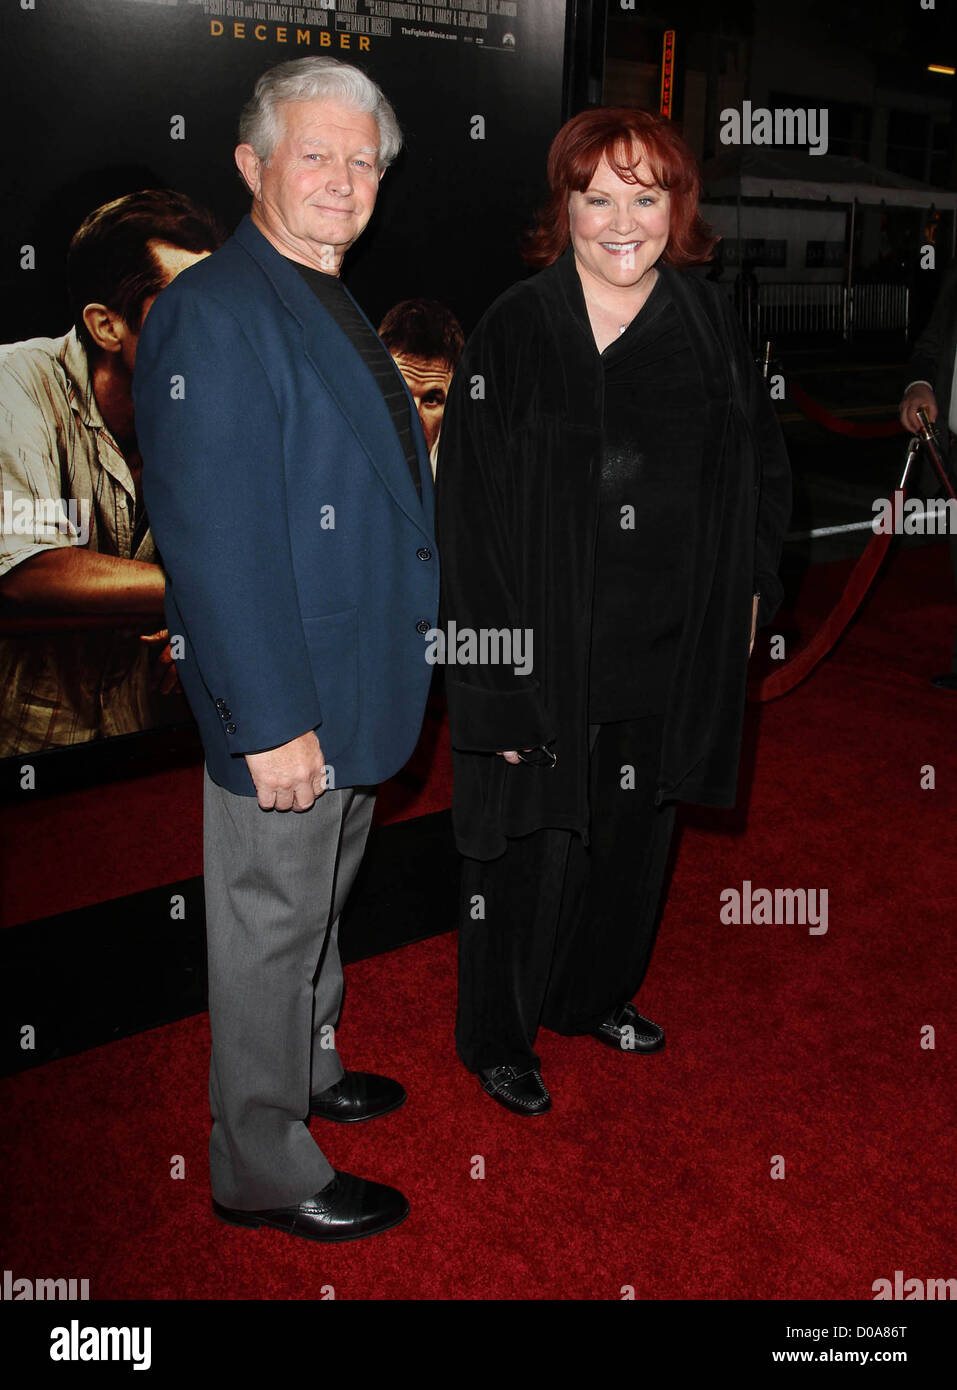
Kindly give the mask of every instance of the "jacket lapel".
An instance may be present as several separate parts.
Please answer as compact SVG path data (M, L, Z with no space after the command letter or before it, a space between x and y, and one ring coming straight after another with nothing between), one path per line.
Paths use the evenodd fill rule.
M355 348L317 298L297 270L261 234L247 214L235 232L236 239L258 263L287 309L302 324L304 352L341 414L345 417L381 480L403 512L419 527L427 515L426 503L431 472L421 426L410 392L404 382L424 497L420 503L390 412L378 388L364 389L375 382ZM365 323L371 324L359 305Z
M706 437L710 441L705 457L711 461L709 472L712 478L723 453L735 389L731 355L725 345L718 325L711 317L706 295L700 292L704 287L690 281L687 272L681 272L668 265L659 265L659 273L665 276L678 312L683 322L699 367L704 389L703 404L706 415Z
M660 261L657 270L665 278L686 330L701 373L712 421L721 424L732 390L729 366L718 330L701 302L703 296L695 293L697 286L689 284L687 275ZM563 332L564 352L573 354L575 373L580 373L588 366L593 376L601 372L601 363L588 318L582 287L575 264L573 250L570 244L556 262L538 274L535 282L559 319L572 320L579 330L571 344L567 332ZM583 403L590 409L591 404L586 397Z
M699 363L708 398L730 398L733 387L731 368L717 323L713 322L703 303L705 296L695 292L700 287L690 282L688 274L666 264L658 263L659 274L665 277Z
M556 342L561 345L558 356L565 376L562 412L568 423L575 426L599 431L604 387L602 364L587 313L582 287L575 264L573 251L570 244L556 262L539 272L533 283L544 297L553 323Z

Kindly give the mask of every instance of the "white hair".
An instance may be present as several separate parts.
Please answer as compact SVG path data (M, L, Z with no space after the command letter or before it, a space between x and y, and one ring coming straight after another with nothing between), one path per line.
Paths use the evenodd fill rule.
M268 69L257 81L253 95L242 110L239 123L239 142L251 145L260 160L267 163L282 133L282 120L278 108L283 102L325 99L338 99L375 118L379 132L379 166L385 169L394 159L402 146L402 135L394 110L377 84L361 69L330 57L316 56L289 61Z

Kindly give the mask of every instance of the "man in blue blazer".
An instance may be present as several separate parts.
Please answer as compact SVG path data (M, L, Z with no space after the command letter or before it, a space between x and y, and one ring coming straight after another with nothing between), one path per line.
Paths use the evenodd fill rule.
M138 345L134 394L146 503L167 576L167 618L180 678L198 722L205 748L204 858L212 1047L210 1168L214 1212L234 1225L272 1227L317 1241L343 1241L382 1231L404 1219L409 1205L397 1190L334 1169L308 1132L309 1115L354 1122L393 1111L406 1097L397 1081L344 1069L334 1043L343 986L336 928L364 849L377 784L399 770L417 744L431 673L423 636L436 622L438 586L430 466L414 402L383 344L338 277L342 259L371 217L381 176L402 143L395 115L379 88L360 70L327 58L305 58L264 73L242 115L236 162L253 196L251 213L226 244L158 297Z

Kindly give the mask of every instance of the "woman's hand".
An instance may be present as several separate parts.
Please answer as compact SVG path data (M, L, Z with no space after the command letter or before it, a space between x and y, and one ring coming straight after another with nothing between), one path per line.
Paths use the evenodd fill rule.
M505 751L499 750L497 755L504 757L507 762L514 765L519 764L521 760L518 751L514 750ZM523 752L528 752L533 751L530 749L524 749Z

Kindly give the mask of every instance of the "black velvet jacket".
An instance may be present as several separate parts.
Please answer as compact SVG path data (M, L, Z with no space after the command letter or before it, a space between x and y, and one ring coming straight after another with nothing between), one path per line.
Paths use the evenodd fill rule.
M587 708L591 611L602 445L603 367L588 319L571 247L556 263L503 293L478 323L452 381L442 425L437 470L437 530L442 568L442 628L528 630L533 638L533 669L516 675L513 664L446 664L446 678L454 767L453 820L458 848L471 858L490 859L504 851L506 839L547 826L574 829L588 839ZM687 410L704 412L709 448L698 493L688 497L687 523L693 534L689 611L680 640L664 732L656 801L682 800L717 806L734 805L743 716L753 593L760 592L759 624L770 622L783 594L777 571L791 503L789 466L780 428L733 310L713 284L660 263L698 358L706 390ZM548 742L558 757L553 769L509 764L495 752L529 747Z

